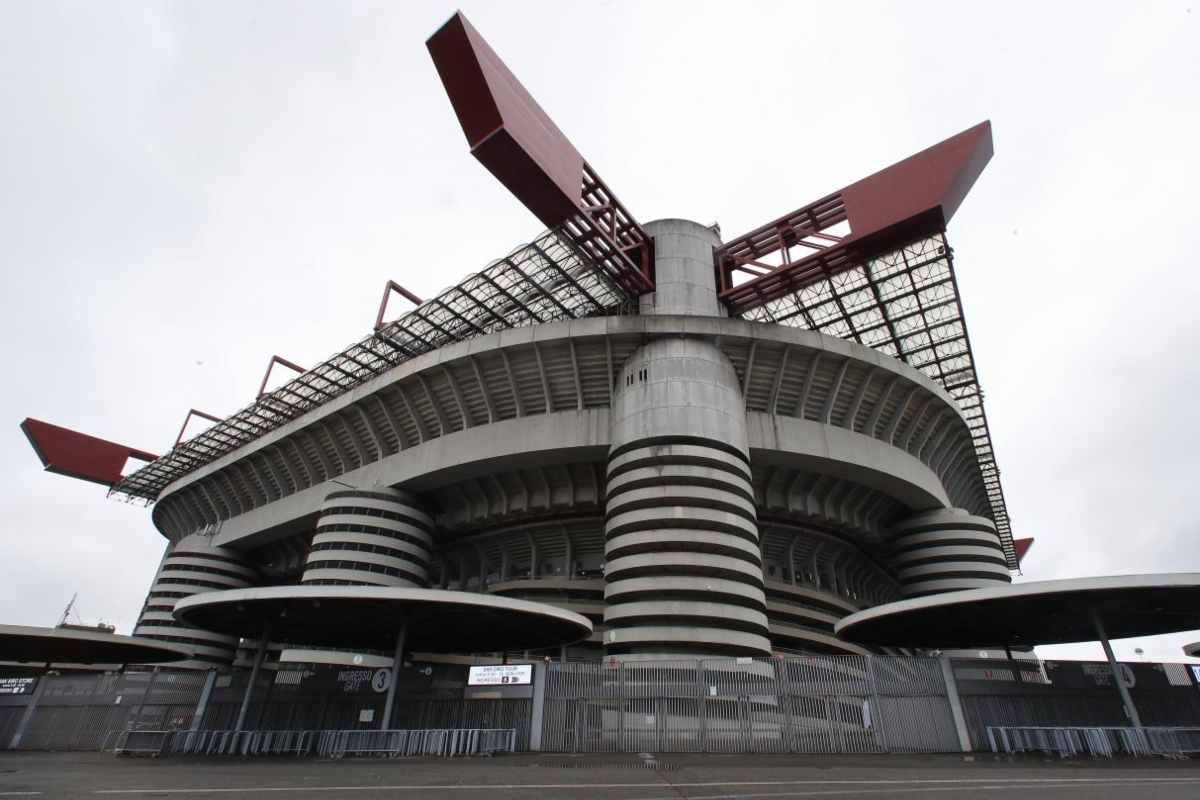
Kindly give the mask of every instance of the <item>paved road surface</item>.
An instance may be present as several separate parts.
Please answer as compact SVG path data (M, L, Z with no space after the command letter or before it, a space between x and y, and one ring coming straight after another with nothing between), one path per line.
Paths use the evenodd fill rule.
M0 800L13 796L54 800L118 800L220 798L231 800L270 798L376 800L646 800L744 800L822 798L838 800L877 800L888 797L987 800L1106 800L1111 797L1144 800L1178 800L1200 798L1200 762L1120 759L1111 761L1003 760L980 756L969 762L960 756L800 756L660 755L654 769L636 756L612 755L571 756L528 754L487 759L421 759L324 761L281 757L272 759L120 758L106 754L0 753Z

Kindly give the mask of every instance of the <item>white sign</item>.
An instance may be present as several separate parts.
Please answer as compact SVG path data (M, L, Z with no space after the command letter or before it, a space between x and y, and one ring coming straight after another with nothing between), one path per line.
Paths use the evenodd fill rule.
M13 695L27 694L32 693L37 681L37 677L11 677L7 678L0 678L0 694Z
M359 722L368 723L373 722L375 713L374 709L361 709L359 715Z
M532 665L528 664L520 665L500 665L470 666L468 677L468 686L511 685L528 685L532 683Z

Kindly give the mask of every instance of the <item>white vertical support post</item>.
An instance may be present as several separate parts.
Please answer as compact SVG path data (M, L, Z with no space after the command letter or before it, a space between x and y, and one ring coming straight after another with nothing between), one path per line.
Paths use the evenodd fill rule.
M206 680L199 698L197 704L189 730L195 731L200 730L211 696L215 683L217 675L216 669L210 669L207 674Z
M234 729L235 733L242 731L245 722L253 691L256 682L267 650L270 633L270 625L266 624L262 633L250 675Z
M545 661L534 664L534 676L529 745L529 749L536 752L541 750L542 730L544 715L545 693L548 677L549 664Z
M1137 728L1142 728L1140 716L1125 685L1123 678L1098 612L1093 609L1091 614L1093 624L1103 649L1126 714L1133 726Z
M389 685L379 730L388 730L390 727L397 688L403 663L405 643L407 628L407 623L401 623L397 635L394 657L392 680Z
M961 751L965 753L973 751L968 729L966 724L952 664L948 657L942 656L939 660L952 716Z
M871 709L870 720L877 734L878 743L884 752L891 752L886 727L884 720L883 706L878 688L875 666L875 655L865 655L869 688L871 696Z
M147 684L142 694L135 716L136 724L140 725L143 711L150 694L157 680L159 674L160 668L156 665L152 671Z

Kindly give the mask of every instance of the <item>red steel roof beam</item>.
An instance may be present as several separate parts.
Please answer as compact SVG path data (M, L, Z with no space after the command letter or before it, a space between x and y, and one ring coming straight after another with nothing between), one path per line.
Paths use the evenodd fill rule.
M256 398L262 398L266 393L266 386L273 369L276 364L283 366L294 371L299 375L303 375L306 370L292 362L277 355L272 355L265 373Z
M990 122L985 121L803 208L728 242L718 250L721 299L737 314L795 291L824 274L833 274L856 265L904 239L943 231L993 154ZM779 249L778 227L789 227L798 240L844 220L849 223L850 233L831 247L775 269L772 273L733 288L730 282L733 257L752 255L759 258Z
M47 471L103 485L110 488L122 480L122 471L129 458L150 462L155 461L159 457L150 453L31 418L27 418L19 425Z
M648 238L552 120L461 13L456 13L426 41L427 47L468 142L472 154L548 228L565 228L569 237L608 272L616 283L634 296L653 289L652 265L648 255ZM596 205L612 205L621 220L612 234L590 216ZM627 252L632 246L641 249L637 255ZM601 198L600 204L589 201L594 195Z
M172 448L173 449L178 446L180 442L188 424L193 417L199 417L219 424L223 421L221 418L190 408L181 427Z

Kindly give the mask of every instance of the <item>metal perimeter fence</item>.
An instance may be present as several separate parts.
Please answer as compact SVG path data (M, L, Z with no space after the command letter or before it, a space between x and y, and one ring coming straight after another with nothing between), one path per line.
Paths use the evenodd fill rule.
M112 731L106 736L102 749L121 755L152 755L314 756L326 758L340 758L351 756L395 757L408 756L436 756L445 757L483 755L516 751L517 733L516 729L421 729L415 730L268 730L244 731L218 730L134 730Z
M861 753L956 751L959 745L942 666L938 659L878 656L813 656L767 658L632 661L550 664L546 680L541 735L541 749L564 752Z
M1108 665L1101 662L1029 662L889 656L788 655L765 659L740 658L538 663L534 686L487 698L461 696L462 684L430 685L399 698L392 725L411 732L426 731L436 750L439 731L515 731L512 749L569 752L856 753L1050 750L1086 754L1195 751L1200 739L1200 665L1122 663L1120 671L1147 727L1142 733L1112 733L1127 726ZM48 675L31 684L27 678L10 679L9 694L0 696L0 749L97 751L114 747L117 735L136 733L125 741L173 752L319 753L320 736L355 731L355 744L398 755L408 752L413 734L386 733L382 745L374 739L384 696L366 685L354 694L334 680L317 681L314 687L267 677L256 691L243 733L231 732L246 684L244 671L221 674L165 671L96 675ZM1010 730L993 745L989 728ZM1074 733L1039 733L1036 729L1080 729Z

